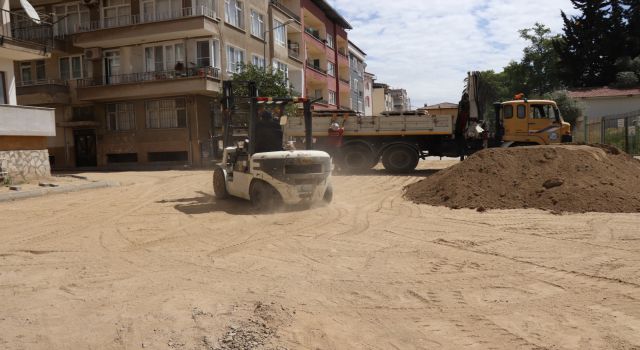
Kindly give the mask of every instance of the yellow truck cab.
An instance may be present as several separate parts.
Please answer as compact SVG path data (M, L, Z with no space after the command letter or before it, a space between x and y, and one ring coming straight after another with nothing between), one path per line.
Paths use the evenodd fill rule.
M563 120L556 103L550 100L537 100L520 99L500 103L500 118L503 124L504 132L502 139L506 144L533 144L546 145L558 143L572 142L571 129L571 125Z

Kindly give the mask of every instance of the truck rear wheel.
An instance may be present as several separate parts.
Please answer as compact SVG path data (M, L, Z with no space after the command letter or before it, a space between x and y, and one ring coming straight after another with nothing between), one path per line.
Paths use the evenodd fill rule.
M365 146L361 145L353 145L351 146L347 146L342 149L342 155L341 164L344 170L357 172L371 169L377 163L374 158L370 149Z
M213 172L213 188L216 199L224 199L228 198L228 193L226 187L226 180L223 169L217 166Z
M382 158L383 164L386 170L395 173L401 173L413 171L416 167L419 161L418 153L413 149L407 146L392 146L384 151Z
M259 212L269 212L276 211L282 208L283 204L282 198L275 188L263 181L254 181L250 188L250 200L254 208Z

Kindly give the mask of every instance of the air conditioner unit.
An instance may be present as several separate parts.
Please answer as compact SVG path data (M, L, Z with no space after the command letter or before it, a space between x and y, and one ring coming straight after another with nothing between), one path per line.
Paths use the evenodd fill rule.
M89 6L89 7L97 5L99 5L99 1L101 0L82 0L82 2L85 6Z
M102 57L102 52L101 48L90 48L84 50L84 55L85 59L91 60L95 60L103 58Z

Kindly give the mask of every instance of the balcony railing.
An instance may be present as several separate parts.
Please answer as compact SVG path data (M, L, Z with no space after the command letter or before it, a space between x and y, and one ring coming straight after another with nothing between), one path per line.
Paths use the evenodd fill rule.
M150 82L164 81L198 77L214 79L220 79L220 72L219 68L211 67L202 67L200 68L192 68L181 70L172 70L148 72L114 75L106 76L99 80L91 79L82 79L78 80L78 87L82 88L86 87L110 85L115 85L139 83Z
M343 48L338 48L337 53L338 51L338 54L346 58L348 58L348 55L345 49Z
M350 83L351 82L347 79L339 78L339 81L345 84L349 85Z
M53 38L52 25L44 20L37 23L30 18L18 12L13 11L9 11L2 9L0 13L0 45L6 43L29 48L46 52L50 52L53 42Z
M317 40L324 44L325 44L325 39L323 39L320 37L320 33L318 30L310 28L311 27L305 27L305 32Z
M300 22L300 17L299 15L294 13L294 12L279 1L277 0L271 0L270 3L281 11L297 21L298 22Z
M327 71L323 69L319 66L315 64L312 62L307 61L306 64L307 67L323 74L327 74Z
M64 86L68 86L68 81L63 80L59 79L46 79L42 80L22 81L20 81L16 80L16 86L17 88L33 86L54 85Z
M98 21L94 21L81 23L71 28L56 27L56 37L62 37L68 35L105 29L122 27L139 24L158 22L177 19L201 16L205 16L214 19L218 19L215 11L203 6L199 7L188 7L177 10L159 13L136 15L129 15L104 18Z

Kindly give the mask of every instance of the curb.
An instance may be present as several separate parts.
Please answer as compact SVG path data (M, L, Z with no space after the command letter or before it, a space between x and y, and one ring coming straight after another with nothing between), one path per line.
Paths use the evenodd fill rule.
M44 196L48 194L61 193L66 193L92 189L115 187L120 186L120 183L113 181L97 181L95 182L79 185L71 185L47 188L41 188L33 190L21 192L13 192L0 194L0 202L10 201L29 198Z

